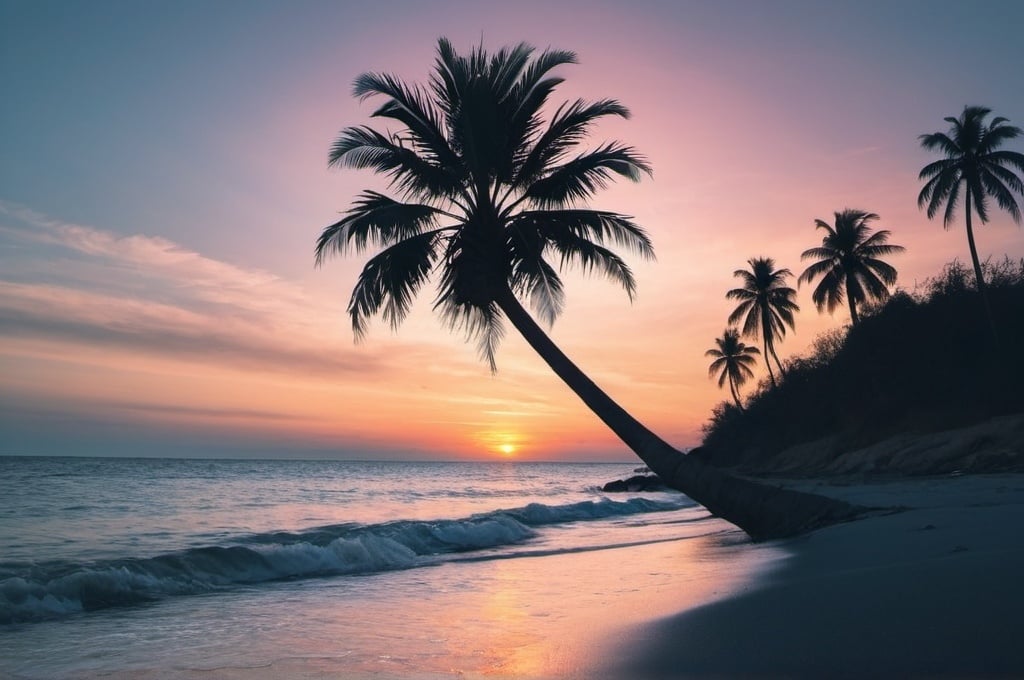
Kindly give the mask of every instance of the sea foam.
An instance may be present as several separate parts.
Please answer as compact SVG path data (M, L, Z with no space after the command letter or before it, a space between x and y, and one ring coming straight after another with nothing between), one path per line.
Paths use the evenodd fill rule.
M193 548L146 558L126 558L83 563L0 564L0 624L58 618L76 613L158 600L163 598L286 579L334 576L406 569L437 562L442 556L518 544L535 536L539 527L674 510L693 505L683 497L673 502L634 498L625 501L599 500L560 505L535 504L460 518L429 521L398 521L367 525L346 524L320 527L302 532L277 532L238 537L229 544Z

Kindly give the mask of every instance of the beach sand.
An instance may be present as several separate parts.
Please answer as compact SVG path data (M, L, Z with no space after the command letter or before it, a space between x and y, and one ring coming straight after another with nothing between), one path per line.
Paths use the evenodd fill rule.
M748 592L634 628L599 675L608 678L765 677L849 678L908 677L1024 677L1024 474L998 475L936 477L844 486L803 482L793 486L876 507L906 507L898 513L880 514L777 544L791 555Z

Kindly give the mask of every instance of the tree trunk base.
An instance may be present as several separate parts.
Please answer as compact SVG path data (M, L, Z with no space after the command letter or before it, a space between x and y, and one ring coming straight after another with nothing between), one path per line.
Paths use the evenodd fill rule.
M684 493L712 513L736 525L756 542L792 537L835 524L854 520L871 509L820 495L781 488L731 475L671 448L677 461L666 469L664 463L651 467L668 485Z

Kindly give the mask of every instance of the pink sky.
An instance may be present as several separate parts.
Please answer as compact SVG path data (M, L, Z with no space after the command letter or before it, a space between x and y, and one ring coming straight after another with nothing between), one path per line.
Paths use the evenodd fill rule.
M931 157L918 148L917 134L938 130L966 104L982 104L1024 126L1020 4L991 2L990 13L960 11L955 3L668 3L517 3L513 9L487 3L378 3L355 10L319 3L179 3L173 9L99 4L4 8L2 78L11 84L0 157L0 454L237 455L368 458L490 458L513 446L516 459L630 460L630 454L512 332L501 347L497 376L431 315L429 290L397 335L381 324L354 346L344 309L363 259L333 259L321 270L313 269L313 240L362 188L384 188L372 174L326 169L326 150L342 126L365 123L375 104L350 97L351 80L363 71L389 71L415 82L426 79L440 34L464 50L482 39L491 48L520 41L578 51L581 64L565 68L561 99L615 97L631 108L634 117L602 126L592 143L619 138L648 155L656 174L639 184L621 183L599 195L594 205L633 215L655 241L657 263L632 262L640 285L635 303L607 282L568 276L568 308L551 332L556 342L621 404L673 444L693 447L713 405L729 396L708 379L705 352L725 327L734 272L751 256L770 256L799 275L801 251L821 242L812 222L849 206L876 212L906 253L892 259L905 290L968 254L960 222L947 232L917 209L918 171ZM783 358L805 352L817 334L848 322L846 314L818 315L804 286L796 330L780 347ZM1002 213L977 230L982 257L1024 257L1024 232ZM66 47L57 56L43 49L55 40Z

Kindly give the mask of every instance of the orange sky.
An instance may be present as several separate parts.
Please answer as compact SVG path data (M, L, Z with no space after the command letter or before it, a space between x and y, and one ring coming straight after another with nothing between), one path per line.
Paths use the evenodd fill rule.
M624 140L649 156L655 178L602 192L594 205L633 215L654 239L658 262L633 262L640 293L634 304L610 283L568 276L568 309L551 332L556 342L622 405L676 446L695 446L712 405L729 396L708 379L705 352L724 328L733 273L751 256L770 256L799 275L799 252L821 242L812 222L847 207L873 210L907 252L892 259L906 290L968 252L960 224L945 232L916 208L917 172L931 158L918 147L916 135L946 128L942 118L977 102L1024 126L1022 4L992 2L989 13L968 12L954 3L671 3L447 4L384 2L353 10L322 3L181 3L159 8L101 2L79 5L5 5L0 16L0 75L10 94L2 115L0 198L0 453L387 458L631 459L629 454L511 331L501 347L497 376L431 315L429 290L398 334L376 325L363 344L354 346L344 309L362 259L332 260L321 270L313 269L313 240L360 189L384 187L371 174L326 169L326 151L341 127L365 122L376 104L352 99L349 84L361 71L390 71L415 82L426 79L438 35L448 35L460 50L482 40L491 48L522 40L578 51L581 64L565 68L561 99L615 97L633 110L632 120L607 123L592 140ZM1003 213L977 231L983 257L1024 257L1024 232ZM780 346L782 357L805 351L818 333L849 321L816 313L804 287L796 331ZM955 31L961 43L935 39Z

